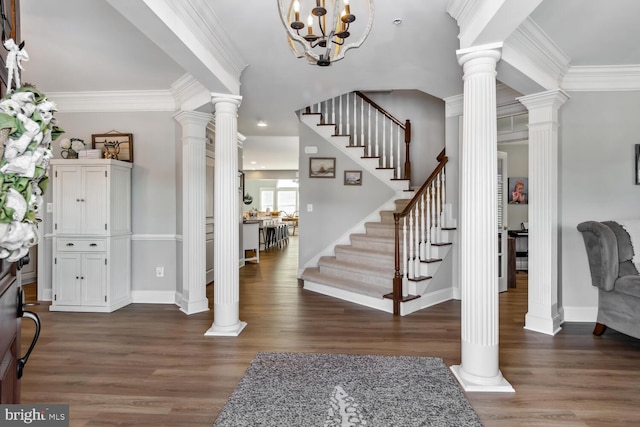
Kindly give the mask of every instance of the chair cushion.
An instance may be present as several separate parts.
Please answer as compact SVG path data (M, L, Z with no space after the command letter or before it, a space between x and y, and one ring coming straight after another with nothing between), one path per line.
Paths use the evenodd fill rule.
M614 291L631 296L640 297L640 275L634 274L635 275L620 276L615 282L614 287Z
M619 276L622 277L628 275L638 274L638 271L636 267L633 263L634 253L634 249L629 234L622 225L614 221L606 221L602 222L613 231L616 237L618 249L619 269Z

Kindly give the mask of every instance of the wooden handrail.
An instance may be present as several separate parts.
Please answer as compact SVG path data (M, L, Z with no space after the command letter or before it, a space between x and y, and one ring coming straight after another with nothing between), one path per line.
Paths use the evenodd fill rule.
M354 91L354 93L363 99L370 104L381 113L404 130L406 130L405 125L388 112L373 101L361 92L359 91Z
M400 303L402 300L402 280L403 276L400 270L401 263L400 256L400 219L407 217L423 195L442 171L448 161L448 157L445 154L444 148L437 157L439 163L407 205L401 212L394 212L393 217L394 217L395 257L395 268L393 280L393 311L394 315L400 315Z

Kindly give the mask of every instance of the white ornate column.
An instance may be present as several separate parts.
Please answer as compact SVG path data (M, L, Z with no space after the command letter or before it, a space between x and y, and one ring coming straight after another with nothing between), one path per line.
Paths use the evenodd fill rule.
M497 128L496 105L496 63L500 59L502 43L457 50L457 55L464 72L463 131L460 159L460 275L462 311L461 316L461 364L450 367L465 391L514 391L510 384L504 379L498 367L499 331L497 236Z
M567 94L560 90L553 90L517 98L529 110L529 200L528 209L529 226L528 249L528 312L525 317L525 328L535 331L553 335L560 331L561 317L558 311L558 157L558 110L569 98Z
M239 226L240 210L238 189L239 185L238 178L238 150L237 113L242 97L224 94L212 94L215 108L215 158L214 181L214 323L204 335L225 336L238 336L247 324L239 320Z
M192 314L209 310L206 294L206 245L205 234L206 200L206 148L206 126L213 119L211 114L189 111L181 111L173 117L182 125L182 233L183 237L182 254L182 279L183 285L180 309L187 314Z

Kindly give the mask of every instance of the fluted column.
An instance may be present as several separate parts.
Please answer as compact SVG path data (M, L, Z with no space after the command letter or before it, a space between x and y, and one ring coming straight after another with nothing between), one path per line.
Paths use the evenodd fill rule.
M463 132L461 152L460 184L460 274L462 311L461 316L461 364L450 367L466 391L514 391L503 377L498 367L499 333L497 234L497 139L496 94L496 66L501 54L501 43L458 50L458 59L464 70Z
M240 210L238 188L238 149L237 114L242 97L223 94L213 94L212 102L215 107L215 158L214 181L214 323L204 335L238 336L247 324L239 320L239 226Z
M560 331L561 317L558 312L558 151L558 110L569 98L562 90L554 90L526 96L517 99L529 109L529 196L528 280L528 312L525 317L525 328L552 335Z
M182 125L182 233L183 237L182 256L182 279L183 285L180 309L187 314L192 314L209 310L206 294L206 249L205 230L206 208L206 152L205 148L206 134L206 126L213 118L211 114L189 111L181 111L173 117Z

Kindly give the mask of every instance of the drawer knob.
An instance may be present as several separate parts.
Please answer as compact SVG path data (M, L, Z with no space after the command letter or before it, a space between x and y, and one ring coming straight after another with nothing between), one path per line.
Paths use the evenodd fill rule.
M98 245L96 243L92 243L88 246L95 247Z
M74 246L74 243L67 243L66 246Z

